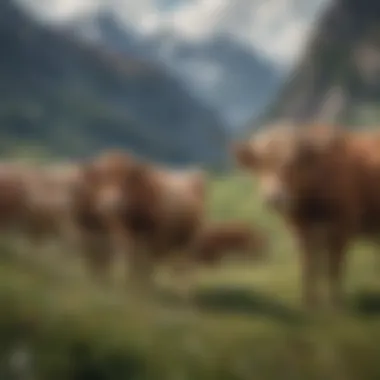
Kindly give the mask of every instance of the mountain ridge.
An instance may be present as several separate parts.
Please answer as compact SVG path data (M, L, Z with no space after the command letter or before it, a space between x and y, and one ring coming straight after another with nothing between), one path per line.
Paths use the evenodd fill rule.
M375 111L380 108L380 3L367 0L358 1L348 0L334 0L320 18L315 32L311 37L303 57L292 73L273 104L266 114L262 116L262 120L269 120L277 118L291 118L301 122L307 120L325 120L352 125L378 123L378 115L367 119L360 114L362 107L372 107Z
M227 34L221 34L196 42L185 40L180 37L165 33L155 34L148 37L139 35L132 26L124 23L119 23L113 11L105 9L100 12L75 19L65 26L66 30L87 40L92 39L103 45L125 54L132 54L166 66L191 92L199 97L211 108L221 114L225 123L229 126L231 131L236 130L250 118L270 103L281 84L283 79L282 73L269 61ZM212 84L212 77L219 76L214 80ZM261 87L259 92L256 87Z
M5 0L0 3L0 52L3 58L0 63L0 83L2 87L0 114L0 133L4 141L26 141L45 144L60 154L83 155L111 146L123 147L151 159L178 164L203 163L217 166L226 162L228 137L222 122L217 114L199 101L162 67L132 56L127 57L104 47L77 40L61 31L39 23L11 0Z

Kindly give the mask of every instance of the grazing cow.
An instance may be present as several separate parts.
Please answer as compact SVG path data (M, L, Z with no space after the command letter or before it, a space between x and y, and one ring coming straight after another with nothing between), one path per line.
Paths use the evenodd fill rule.
M196 237L202 226L204 217L206 194L204 173L200 170L176 171L151 166L143 163L130 176L127 181L128 204L124 204L123 217L125 226L129 232L134 245L134 252L130 255L131 269L131 275L139 282L149 283L156 263L171 260L175 266L179 262L187 269L182 278L182 290L187 296L191 282L190 278L197 259L193 255Z
M240 143L235 146L235 155L240 166L258 176L261 189L266 203L284 216L300 244L303 281L303 298L306 305L315 306L318 302L316 284L322 267L318 264L323 249L327 254L327 272L332 306L338 306L342 299L342 279L349 243L356 237L378 240L380 229L380 139L378 134L368 132L350 133L336 127L313 125L298 131L276 128L245 143Z
M27 216L26 197L27 199L27 189L23 180L25 173L27 173L30 168L24 165L12 163L6 163L4 162L0 164L0 228L2 232L11 230L21 226L21 222L25 220Z
M268 243L266 235L257 229L251 227L246 223L233 221L229 222L210 223L204 226L197 237L195 250L194 254L197 262L204 265L211 266L219 264L223 258L228 257L241 259L245 260L250 259L256 260L265 258L267 253Z
M47 168L43 168L32 165L27 165L3 162L0 166L0 228L1 232L14 232L24 235L36 249L45 238L59 235L63 237L64 231L68 233L67 227L68 223L68 215L69 201L68 196L70 177L61 173L54 178L55 169L49 172Z
M96 228L111 231L112 239L120 250L128 251L128 260L130 276L141 285L149 285L155 264L171 257L170 252L177 250L187 251L181 257L190 258L190 252L195 236L203 221L205 194L205 184L203 172L197 171L173 171L157 167L140 161L130 155L119 152L106 152L99 157L85 169L88 188L83 204L90 202L94 207L87 208L92 213L82 212L82 224L94 229Z
M49 238L53 237L58 238L70 254L78 248L78 242L77 229L73 217L72 211L74 190L79 182L80 176L79 166L75 163L55 163L32 169L27 172L23 178L24 183L27 190L26 195L26 201L29 214L29 220L26 232L31 240L38 244Z
M2 221L3 229L12 229L24 235L37 251L43 242L50 238L59 238L63 243L67 243L66 248L72 251L73 247L75 230L70 213L72 199L71 195L75 183L78 179L78 167L73 164L56 164L43 166L7 164L3 164L0 179L1 186L3 190L13 181L13 202L8 200L4 195L0 197L7 205L9 212L2 213Z
M134 157L126 153L116 150L111 150L103 153L91 160L80 165L80 178L74 190L72 211L78 232L81 247L89 272L97 281L108 282L111 267L116 251L126 251L129 245L128 234L119 217L120 211L127 198L125 190L125 178L137 163Z

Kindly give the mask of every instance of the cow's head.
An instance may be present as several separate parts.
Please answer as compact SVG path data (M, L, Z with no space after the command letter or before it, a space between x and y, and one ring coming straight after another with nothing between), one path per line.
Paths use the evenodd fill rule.
M239 166L259 179L259 187L265 201L270 207L280 211L289 211L296 200L321 186L328 179L329 167L332 163L333 156L337 154L344 144L344 134L340 129L331 127L312 126L301 129L275 128L262 133L246 142L237 143L234 147L234 155Z
M102 154L87 164L83 165L83 179L88 195L91 199L95 211L103 215L108 215L117 213L122 209L130 202L128 188L130 185L130 178L135 177L141 164L136 159L127 153L116 151L110 151Z

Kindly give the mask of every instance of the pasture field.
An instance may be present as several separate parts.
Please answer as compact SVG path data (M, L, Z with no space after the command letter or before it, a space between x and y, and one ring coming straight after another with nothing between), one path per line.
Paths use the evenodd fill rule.
M267 262L227 264L218 269L199 269L194 296L199 309L194 313L184 310L177 298L171 295L171 283L163 272L162 279L162 301L150 304L132 298L118 278L114 287L103 289L86 279L71 254L65 260L51 251L36 259L15 256L4 242L0 264L0 379L66 380L77 379L202 380L376 380L380 379L380 257L376 258L371 247L357 244L350 256L346 283L347 309L342 315L306 315L300 308L299 270L296 251L281 220L264 209L250 179L241 175L232 175L227 178L214 179L210 184L209 217L213 219L243 219L264 227L271 235L271 255Z

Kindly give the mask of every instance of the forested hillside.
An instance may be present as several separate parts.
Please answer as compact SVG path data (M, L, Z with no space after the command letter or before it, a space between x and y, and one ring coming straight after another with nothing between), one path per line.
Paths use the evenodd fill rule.
M188 93L183 86L160 67L133 57L126 57L105 48L80 42L70 36L41 25L22 11L10 0L2 0L0 5L0 125L1 147L3 151L14 145L25 144L41 144L56 154L65 155L85 155L106 147L115 146L123 147L151 159L177 164L200 163L220 166L226 159L226 139L225 130L217 115Z

